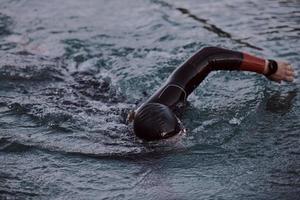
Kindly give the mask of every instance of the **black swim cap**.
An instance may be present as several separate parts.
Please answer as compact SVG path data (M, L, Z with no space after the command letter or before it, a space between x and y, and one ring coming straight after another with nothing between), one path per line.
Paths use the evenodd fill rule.
M175 135L181 131L181 125L179 121L172 111L166 106L162 104L156 103L148 103L139 108L135 115L133 125L135 134L140 138L149 141L163 139L168 138Z

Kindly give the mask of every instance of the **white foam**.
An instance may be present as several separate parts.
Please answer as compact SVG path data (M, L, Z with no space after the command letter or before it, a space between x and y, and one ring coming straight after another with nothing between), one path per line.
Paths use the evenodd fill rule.
M241 119L235 118L236 117L232 118L229 122L229 124L235 125L239 125L241 123Z

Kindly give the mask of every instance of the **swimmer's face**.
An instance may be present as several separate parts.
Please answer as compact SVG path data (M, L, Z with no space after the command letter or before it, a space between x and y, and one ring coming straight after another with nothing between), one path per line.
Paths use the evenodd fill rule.
M140 138L149 141L164 139L169 138L180 133L185 132L185 130L182 125L180 121L168 107L162 104L156 103L149 103L145 105L138 109L135 115L133 125L135 134Z

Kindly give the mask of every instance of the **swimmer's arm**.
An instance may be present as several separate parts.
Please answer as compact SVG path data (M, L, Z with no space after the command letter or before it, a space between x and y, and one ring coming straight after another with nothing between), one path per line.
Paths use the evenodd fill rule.
M282 81L287 81L291 82L294 80L295 76L294 70L290 64L286 62L270 60L258 57L245 52L234 51L216 47L209 47L204 49L204 51L209 51L210 53L209 64L212 70L237 70L255 72L259 74L265 75L269 80L275 81L279 83ZM275 66L273 65L277 65L277 69L272 72L271 68Z
M265 59L246 53L235 51L230 50L217 47L206 47L197 52L178 68L175 70L169 78L167 84L176 84L182 86L186 91L188 95L200 84L211 71L220 70L235 70L255 72L266 76L271 80L278 82L285 81L293 81L295 75L293 70L291 66L287 63L276 61L278 67L277 71L273 75L268 75L270 70L269 65L269 60Z

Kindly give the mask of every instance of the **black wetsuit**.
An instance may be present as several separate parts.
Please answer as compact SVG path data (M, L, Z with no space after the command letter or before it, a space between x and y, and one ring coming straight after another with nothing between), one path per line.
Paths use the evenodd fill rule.
M216 47L207 47L202 49L195 54L173 72L168 79L165 84L150 97L143 105L150 103L159 103L163 104L167 106L173 110L177 109L185 104L187 98L190 94L205 78L211 71L220 70L236 70L253 71L259 73L263 73L265 62L265 60L245 53L234 51Z
M136 110L134 118L134 131L137 136L148 141L168 138L182 131L183 127L178 117L185 106L187 98L191 93L205 78L211 71L220 70L236 70L251 71L263 74L266 64L265 60L248 54L216 47L206 47L199 51L191 57L173 72L164 85L159 89L144 103Z

